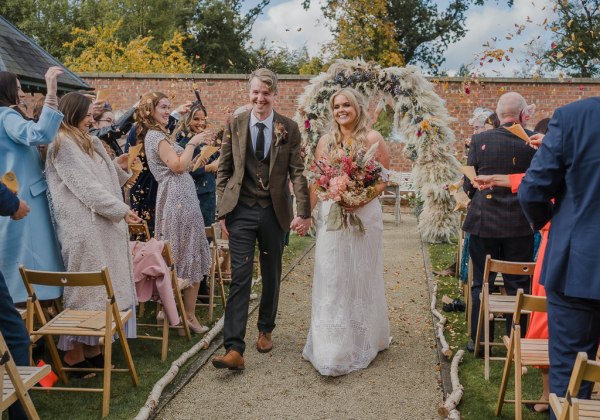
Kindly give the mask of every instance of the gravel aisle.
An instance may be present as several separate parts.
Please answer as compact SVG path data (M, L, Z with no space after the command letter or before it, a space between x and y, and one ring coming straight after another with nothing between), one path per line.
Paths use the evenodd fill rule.
M301 354L310 322L311 279L314 253L310 253L292 272L282 284L279 308L278 325L273 334L274 350L267 354L260 354L255 350L257 310L250 317L247 336L247 348L245 356L246 370L240 373L214 369L211 364L206 364L190 382L157 416L161 419L191 419L208 418L247 419L286 418L319 419L438 419L437 408L443 398L438 384L437 361L427 285L424 269L420 239L413 214L403 214L400 226L394 226L392 216L385 213L384 251L386 291L393 342L389 349L379 354L369 368L338 378L321 377L310 364L302 359Z

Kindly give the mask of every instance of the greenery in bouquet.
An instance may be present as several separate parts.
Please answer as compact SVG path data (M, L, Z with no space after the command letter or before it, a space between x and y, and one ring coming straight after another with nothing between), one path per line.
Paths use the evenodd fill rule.
M386 171L374 157L377 150L377 144L372 145L368 150L353 147L351 138L345 147L339 149L313 162L305 173L308 180L315 185L318 198L323 201L329 200L333 201L327 220L327 230L332 231L349 228L351 225L357 227L361 232L365 232L364 225L358 216L350 209L355 208L369 201L379 193L375 187L380 182L385 181Z

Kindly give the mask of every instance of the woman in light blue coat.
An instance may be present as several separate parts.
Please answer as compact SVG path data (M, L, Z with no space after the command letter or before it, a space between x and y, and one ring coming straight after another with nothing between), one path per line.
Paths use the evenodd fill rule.
M58 243L51 220L46 194L47 186L43 171L43 166L37 146L51 143L57 134L63 115L58 111L57 90L57 77L64 72L60 67L50 67L46 74L47 93L43 109L37 123L27 120L18 107L19 102L24 95L16 75L9 72L0 72L0 176L9 171L14 172L19 183L18 197L28 203L31 209L29 217L18 221L7 218L0 218L0 271L5 275L7 286L14 302L25 302L27 295L17 267L21 264L30 269L53 271L63 271L63 265ZM36 294L39 299L53 299L59 297L62 291L57 288L36 287Z

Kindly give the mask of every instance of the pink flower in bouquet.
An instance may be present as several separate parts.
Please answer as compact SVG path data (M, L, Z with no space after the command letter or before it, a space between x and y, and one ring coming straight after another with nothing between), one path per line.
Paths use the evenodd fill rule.
M326 188L329 182L330 179L331 178L326 175L323 175L318 179L317 184L321 187Z
M328 194L332 200L337 201L341 201L341 194L347 190L349 177L345 174L330 179L329 183Z

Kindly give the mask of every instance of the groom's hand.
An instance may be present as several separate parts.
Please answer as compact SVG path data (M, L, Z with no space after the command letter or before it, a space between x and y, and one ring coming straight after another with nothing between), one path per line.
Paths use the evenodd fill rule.
M225 219L219 219L219 222L222 234L226 235L227 238L229 238L229 234L227 229L226 227L226 223Z
M311 218L304 219L298 216L296 216L292 221L290 225L290 229L294 230L301 236L303 236L308 233L308 229L309 230L312 223L312 222Z

